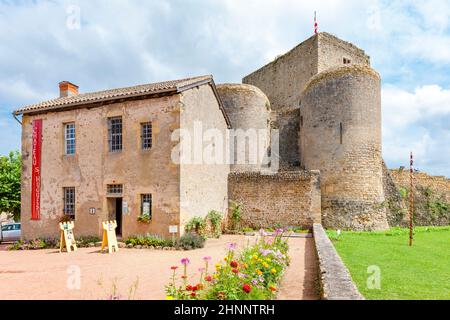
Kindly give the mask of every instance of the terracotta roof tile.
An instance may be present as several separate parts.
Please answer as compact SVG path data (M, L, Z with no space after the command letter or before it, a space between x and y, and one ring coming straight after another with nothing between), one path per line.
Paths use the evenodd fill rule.
M197 83L208 82L212 82L212 78L211 74L206 76L202 76L177 80L154 83L114 89L96 92L80 94L68 97L63 97L29 105L19 109L14 112L15 115L37 112L45 110L50 110L68 107L80 106L101 101L106 101L130 97L168 92L181 92L193 85Z

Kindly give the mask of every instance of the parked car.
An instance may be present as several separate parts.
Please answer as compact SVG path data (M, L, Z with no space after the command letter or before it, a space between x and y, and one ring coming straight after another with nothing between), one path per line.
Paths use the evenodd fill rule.
M2 225L0 233L0 242L4 242L19 241L21 238L21 224L19 223L10 223L8 224Z

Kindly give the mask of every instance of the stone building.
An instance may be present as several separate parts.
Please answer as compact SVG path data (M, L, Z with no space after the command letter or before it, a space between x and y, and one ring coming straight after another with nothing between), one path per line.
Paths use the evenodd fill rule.
M178 143L171 138L176 129L192 131L196 120L201 120L203 126L219 130L225 134L230 125L211 76L200 77L78 95L77 87L67 82L60 83L61 98L25 107L15 112L22 115L22 148L23 160L22 183L22 234L27 238L58 236L58 221L62 215L71 215L76 221L76 234L80 236L101 235L101 222L110 219L118 220L118 233L124 237L141 234L153 234L169 237L169 226L178 226L178 231L193 216L206 215L209 210L225 211L228 205L227 184L229 165L177 164L173 158L172 151ZM33 124L37 119L42 121L42 136L40 175L40 215L33 216L32 199L32 172L36 149L33 145ZM144 214L150 217L149 223L136 221Z
M370 58L360 49L327 33L319 33L306 40L284 55L244 78L242 84L215 84L210 76L83 94L78 94L78 86L65 82L60 84L61 98L18 109L14 115L22 115L22 148L23 158L22 213L23 234L28 238L56 234L56 221L63 214L75 215L78 234L87 235L99 234L101 221L108 219L120 220L120 232L124 237L136 234L154 234L169 236L169 226L177 226L181 233L186 222L194 216L205 216L210 209L227 213L229 199L243 205L243 224L253 227L291 226L309 228L316 222L323 223L326 227L359 230L388 229L391 219L384 203L395 192L382 158L380 75L370 67ZM211 129L226 139L201 140L202 146L186 152L195 159L204 147L224 148L224 161L205 162L203 157L192 162L174 162L174 156L179 150L172 137L178 129L196 134L200 122L202 132ZM39 173L40 217L32 216L36 200L33 173L36 152L32 123L42 119L42 159ZM148 223L136 221L143 215L150 217ZM257 136L257 149L251 140ZM240 140L237 132L245 137Z

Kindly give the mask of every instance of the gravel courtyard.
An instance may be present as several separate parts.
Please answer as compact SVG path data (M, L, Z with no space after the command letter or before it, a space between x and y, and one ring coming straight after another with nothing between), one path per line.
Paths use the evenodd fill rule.
M137 288L133 299L156 300L165 299L164 286L171 276L170 266L179 265L182 258L187 257L191 260L190 270L192 275L192 282L198 282L199 275L196 271L203 265L202 257L211 255L213 264L223 258L226 252L226 244L230 242L237 242L241 247L248 241L254 241L254 237L234 236L223 236L218 240L214 239L207 241L205 248L193 251L184 252L180 251L159 251L128 249L122 249L116 254L101 254L98 248L80 249L75 254L60 253L56 250L24 251L0 251L0 299L4 300L27 299L105 299L114 292L120 294L123 299L128 299L130 288ZM287 271L282 285L280 289L279 299L290 300L317 299L316 284L317 274L316 259L313 239L293 238L289 240L290 248L291 264Z

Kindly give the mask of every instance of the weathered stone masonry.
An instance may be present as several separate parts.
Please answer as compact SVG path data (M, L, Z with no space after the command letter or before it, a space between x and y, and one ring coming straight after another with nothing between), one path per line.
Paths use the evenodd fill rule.
M296 172L281 172L277 174L269 175L254 172L240 173L231 173L229 176L229 198L243 205L243 221L244 225L254 228L258 228L271 226L288 227L292 226L297 227L311 228L313 224L321 222L320 187L320 177L319 172L313 171L298 171Z

